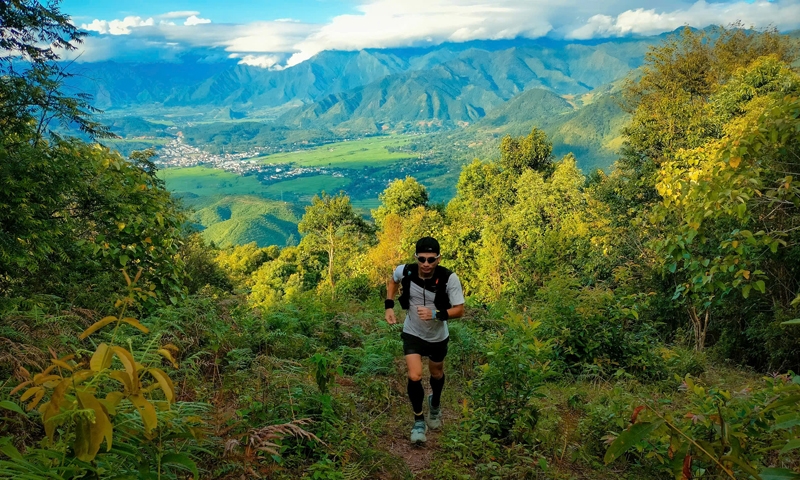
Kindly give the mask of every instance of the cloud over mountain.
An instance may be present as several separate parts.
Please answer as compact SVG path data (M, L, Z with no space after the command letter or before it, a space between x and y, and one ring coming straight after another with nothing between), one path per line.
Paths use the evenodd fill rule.
M612 0L602 3L573 0L550 2L518 0L405 0L368 0L361 3L354 13L336 16L326 23L310 23L284 19L274 20L256 20L246 23L216 23L195 11L176 11L150 17L132 16L111 20L96 19L80 26L97 34L87 40L81 61L115 58L121 51L112 44L124 44L125 48L140 51L163 48L169 52L202 48L225 53L231 58L239 58L240 63L268 68L282 68L299 63L322 51L435 45L440 43L487 39L536 38L547 36L555 38L586 39L656 34L685 25L701 28L711 24L725 25L739 20L746 26L764 27L771 26L784 30L800 28L800 0L719 1L655 0L643 6L640 0ZM129 36L126 41L107 38Z

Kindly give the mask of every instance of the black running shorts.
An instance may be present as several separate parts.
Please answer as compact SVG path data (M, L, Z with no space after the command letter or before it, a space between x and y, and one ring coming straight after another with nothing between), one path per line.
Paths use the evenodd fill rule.
M441 362L447 357L449 337L441 342L430 342L410 334L402 332L401 337L403 341L403 345L404 355L418 354L424 357L429 357L430 361L437 362Z

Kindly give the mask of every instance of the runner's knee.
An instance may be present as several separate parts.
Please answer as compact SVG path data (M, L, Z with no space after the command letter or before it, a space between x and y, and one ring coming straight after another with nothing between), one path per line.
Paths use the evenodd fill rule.
M422 373L420 372L415 372L409 371L408 374L408 379L412 381L420 381L422 378Z

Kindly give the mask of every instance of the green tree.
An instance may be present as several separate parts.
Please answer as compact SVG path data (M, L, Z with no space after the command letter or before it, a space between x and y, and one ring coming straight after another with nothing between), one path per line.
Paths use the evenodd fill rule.
M546 171L549 167L551 162L552 148L552 143L547 138L546 134L541 130L534 127L528 135L524 137L515 138L507 135L501 140L500 147L501 158L500 162L503 168L508 171L520 174L527 169Z
M143 282L175 301L183 292L184 271L179 251L184 234L184 217L158 178L151 160L152 151L139 153L127 160L105 148L54 132L54 123L68 131L76 128L91 137L108 135L108 130L93 119L88 95L64 95L62 85L68 76L56 62L59 49L72 51L84 35L57 8L57 1L46 6L34 1L14 0L0 4L0 136L0 289L5 294L86 292L86 282L98 282L101 290L113 284L93 277L124 267L143 268Z
M310 250L316 250L325 252L327 256L327 282L333 292L335 284L335 266L338 260L337 254L342 250L358 251L360 246L366 246L365 234L370 232L370 227L358 214L354 212L349 197L343 193L333 196L322 192L321 196L314 196L311 206L306 207L305 213L298 226L299 233L304 234L301 244L305 244Z
M633 117L623 132L626 140L620 166L635 181L643 181L642 188L650 193L655 183L655 171L662 161L682 148L695 148L711 138L719 138L722 134L722 127L715 119L709 104L712 95L738 71L760 57L774 54L780 61L790 64L796 58L797 52L795 42L773 29L760 31L742 29L740 24L734 24L729 28L717 27L712 30L699 31L687 28L651 49L647 54L639 77L626 83L624 91L625 105ZM647 199L656 200L651 192Z
M386 215L393 214L404 216L414 208L427 205L429 198L426 188L414 178L409 176L403 180L397 179L392 182L378 197L382 204L376 209L371 212L376 223L380 228Z
M674 298L683 300L692 323L698 350L703 349L712 311L733 300L725 297L739 289L746 299L753 289L769 295L772 306L788 311L797 292L798 270L792 267L797 240L794 230L799 220L796 206L800 201L790 175L797 170L797 142L791 132L797 129L797 96L800 91L800 77L773 54L756 60L747 68L742 68L710 97L709 103L724 127L724 137L690 150L683 150L660 166L657 190L663 200L655 212L655 219L664 225L673 225L655 245L666 258L666 268L678 280ZM779 280L768 286L770 279Z

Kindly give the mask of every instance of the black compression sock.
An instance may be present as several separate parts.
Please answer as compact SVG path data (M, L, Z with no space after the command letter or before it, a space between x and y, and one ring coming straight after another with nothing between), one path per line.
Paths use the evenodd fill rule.
M432 393L431 404L432 408L439 408L440 404L441 395L445 381L444 373L441 378L437 379L433 377L430 377L430 382Z
M412 405L415 417L415 420L420 420L424 419L423 411L424 391L421 380L415 381L408 379L407 392Z

